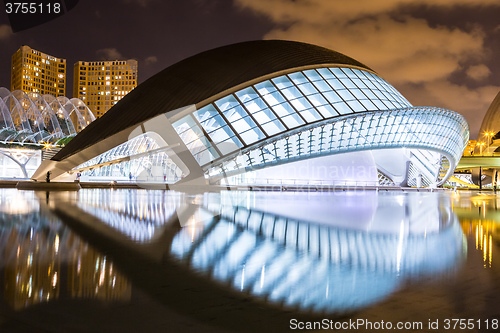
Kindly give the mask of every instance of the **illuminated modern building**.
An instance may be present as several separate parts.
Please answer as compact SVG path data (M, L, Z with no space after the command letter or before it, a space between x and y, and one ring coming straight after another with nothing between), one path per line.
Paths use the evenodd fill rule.
M128 93L137 86L137 70L138 66L137 61L132 59L124 61L107 61L87 62L81 61L74 64L74 72L73 97L78 98L85 102L93 113L96 118L100 117Z
M77 134L79 128L85 127L95 119L92 113L80 99L70 99L63 97L56 97L48 94L42 95L34 92L26 93L21 90L10 91L0 86L0 145L0 178L16 177L27 178L33 174L40 164L42 156L41 149L48 145L55 146L60 146ZM75 119L75 124L71 119Z
M22 45L12 56L11 75L11 91L17 90L21 90L27 93L32 92L42 95L48 94L56 96L65 96L66 82L66 59L58 58L49 55L33 49L26 45Z
M123 180L134 177L141 181L187 184L304 183L318 182L322 184L436 187L442 185L454 170L467 143L469 132L467 123L462 116L452 111L431 107L414 107L393 87L365 65L340 53L317 46L291 41L268 40L239 43L207 51L184 60L165 69L136 88L99 119L91 124L49 161L45 160L33 178L42 179L48 170L60 179L80 171L84 176Z

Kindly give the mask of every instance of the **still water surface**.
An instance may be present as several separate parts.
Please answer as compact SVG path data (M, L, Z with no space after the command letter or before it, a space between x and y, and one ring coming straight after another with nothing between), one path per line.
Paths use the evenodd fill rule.
M498 232L500 197L492 192L414 192L410 193L365 191L349 192L230 192L195 194L162 191L87 189L76 192L36 192L1 189L0 198L0 332L40 331L77 332L139 331L152 332L285 331L318 322L330 324L351 322L422 323L412 331L425 332L453 328L453 322L446 319L467 319L469 332L495 331L494 324L500 317L500 273L497 262L500 236ZM374 330L364 325L356 327L357 331Z

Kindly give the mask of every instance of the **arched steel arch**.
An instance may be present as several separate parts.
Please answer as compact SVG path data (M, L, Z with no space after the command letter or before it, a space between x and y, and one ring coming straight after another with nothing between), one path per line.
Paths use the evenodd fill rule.
M60 119L60 123L62 123L61 130L64 136L71 136L76 135L77 132L71 119L70 116L64 107L59 101L61 99L54 97L56 96L45 94L43 98L56 115L56 117Z
M76 112L78 121L83 125L87 125L95 119L92 113L86 106L84 102L78 99L70 99L46 95L42 96L37 93L28 93L18 90L11 92L7 89L2 87L0 90L0 132L3 140L21 143L33 143L52 142L64 137L76 135L77 131L71 120L70 116L72 112Z
M96 119L94 115L88 108L83 101L77 98L68 99L65 97L59 97L61 104L63 104L65 109L69 116L73 113L75 113L77 117L79 126L83 129L91 123Z
M10 111L10 109L6 103L5 104L5 99L10 95L10 91L3 87L0 87L0 103L1 121L0 125L2 129L13 129L15 128Z
M3 99L10 111L15 129L20 132L35 133L40 132L37 125L35 129L31 126L35 124L30 123L28 113L25 111L29 108L32 108L33 106L24 92L20 91L10 93ZM28 105L23 105L22 103L26 104Z
M63 132L60 125L55 112L47 102L45 98L39 94L31 92L28 96L32 102L36 105L36 109L39 111L40 115L43 120L44 126L43 130L51 134L48 138L53 136L58 137L63 137Z

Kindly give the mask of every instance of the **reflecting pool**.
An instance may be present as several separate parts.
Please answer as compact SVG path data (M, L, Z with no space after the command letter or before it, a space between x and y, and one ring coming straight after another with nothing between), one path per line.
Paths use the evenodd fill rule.
M265 192L223 191L219 193L183 193L175 191L83 189L78 192L37 192L0 189L0 332L39 331L83 332L136 331L159 332L286 331L303 328L333 328L349 330L343 324L357 322L356 330L369 332L382 323L409 325L416 331L439 330L453 331L451 318L466 318L471 331L491 330L500 317L500 273L496 260L499 244L500 196L492 192L404 192L358 191L314 192Z

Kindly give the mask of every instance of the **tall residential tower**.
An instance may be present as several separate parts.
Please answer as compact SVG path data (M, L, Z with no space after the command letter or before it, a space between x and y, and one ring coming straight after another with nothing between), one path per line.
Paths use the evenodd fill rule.
M73 96L83 100L89 108L94 114L96 118L100 117L129 92L137 86L137 72L138 64L136 60L131 59L123 61L100 61L92 62L78 61L74 66Z
M12 56L11 69L11 91L18 90L22 90L25 92L35 92L42 95L49 94L56 96L65 96L66 78L66 59L58 58L49 55L33 49L23 44Z

